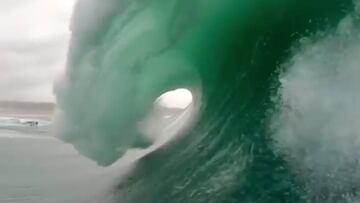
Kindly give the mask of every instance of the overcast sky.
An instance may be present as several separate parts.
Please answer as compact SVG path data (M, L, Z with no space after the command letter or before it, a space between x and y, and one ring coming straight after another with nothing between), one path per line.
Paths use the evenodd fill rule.
M64 69L69 38L69 23L74 0L0 0L0 100L44 101L54 101L53 90L53 83L55 79Z

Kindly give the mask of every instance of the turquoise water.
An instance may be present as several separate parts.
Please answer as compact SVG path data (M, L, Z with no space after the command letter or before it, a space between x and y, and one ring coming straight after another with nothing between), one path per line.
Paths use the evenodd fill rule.
M74 145L79 152L104 166L110 165L124 155L128 149L139 146L145 148L153 144L139 129L138 124L153 109L153 103L162 93L178 88L187 88L193 92L195 116L187 130L181 132L181 137L145 155L132 170L125 180L120 181L114 189L115 202L143 203L210 202L355 202L359 189L358 159L357 152L358 147L359 93L360 85L357 78L359 74L359 18L354 1L347 0L306 1L284 0L221 0L113 0L106 3L94 1L79 1L72 26L73 36L64 83L57 86L58 101L60 110L58 116L58 134L60 138Z

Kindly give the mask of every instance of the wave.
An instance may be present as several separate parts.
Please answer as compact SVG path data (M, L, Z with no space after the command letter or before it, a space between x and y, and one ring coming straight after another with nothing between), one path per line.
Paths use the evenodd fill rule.
M338 202L355 201L359 190L358 173L350 173L359 169L356 149L358 137L359 85L357 81L359 58L359 24L358 3L350 0L305 1L285 0L274 1L202 0L111 0L105 1L78 1L73 19L72 30L73 34L69 53L67 70L63 80L56 87L58 102L57 134L63 140L71 143L84 155L106 166L112 164L129 150L135 147L151 147L153 143L142 131L139 125L154 110L154 102L165 92L179 88L189 89L193 95L193 110L185 129L175 132L181 135L145 153L128 176L118 184L115 190L115 202L134 202L138 203L169 202ZM167 127L154 122L160 129ZM178 121L175 126L184 125Z
M28 118L30 119L24 118L6 117L0 117L0 126L29 126L40 127L47 126L51 124L51 121L44 120L38 119L34 119Z
M31 118L27 118L7 117L0 117L0 130L15 131L31 133L49 134L51 130L52 126L52 122L48 120L37 119Z

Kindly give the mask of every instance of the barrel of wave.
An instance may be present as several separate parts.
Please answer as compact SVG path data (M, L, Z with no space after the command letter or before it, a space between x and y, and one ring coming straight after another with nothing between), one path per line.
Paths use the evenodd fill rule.
M248 21L248 17L254 16L264 18L269 10L274 10L283 15L289 15L298 8L306 10L308 3L299 3L295 1L278 1L271 3L262 0L252 1L243 1L229 0L221 1L211 0L206 2L200 1L159 0L149 1L118 1L112 0L107 4L94 1L79 1L72 28L73 32L72 43L69 55L65 84L59 93L60 108L62 112L61 125L58 132L62 139L73 144L83 154L95 160L100 164L107 165L112 163L132 147L146 147L151 145L152 141L139 127L139 123L152 111L154 102L162 94L170 90L181 88L200 91L202 95L210 95L216 85L217 79L223 64L242 63L235 60L230 62L226 61L232 53L223 50L232 50L235 38L238 44L243 44L244 49L256 40L253 32L259 32L263 29L272 30L274 26L281 26L284 22L281 17L277 18L269 18L269 23L259 23L259 27L254 28L254 22ZM313 3L309 10L310 14L321 3ZM246 50L238 57L246 59ZM334 0L330 3L339 4L338 0ZM247 64L236 64L242 67ZM229 70L222 75L230 74ZM244 41L239 39L250 38ZM239 12L240 7L243 12Z

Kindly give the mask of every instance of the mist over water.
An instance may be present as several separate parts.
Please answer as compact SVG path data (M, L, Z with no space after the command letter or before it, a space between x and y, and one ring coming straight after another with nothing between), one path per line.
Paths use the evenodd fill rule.
M278 92L279 99L274 101L278 104L279 112L273 116L275 132L274 139L276 149L285 154L287 160L292 169L306 185L309 196L321 196L329 201L334 197L344 195L350 199L357 196L356 188L358 188L360 183L359 164L360 130L359 126L360 118L360 82L359 78L360 72L360 43L359 14L355 13L344 18L335 30L305 38L300 41L300 48L296 49L293 57L284 65L285 70L280 77L281 86Z

